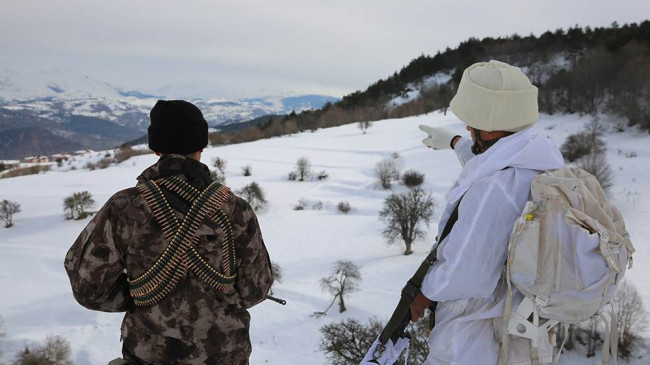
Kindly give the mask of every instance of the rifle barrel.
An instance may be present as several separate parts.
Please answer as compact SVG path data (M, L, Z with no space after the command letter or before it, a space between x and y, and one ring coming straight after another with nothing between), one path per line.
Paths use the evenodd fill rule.
M286 305L286 300L272 296L273 295L267 295L266 298L267 299L278 303L282 305Z

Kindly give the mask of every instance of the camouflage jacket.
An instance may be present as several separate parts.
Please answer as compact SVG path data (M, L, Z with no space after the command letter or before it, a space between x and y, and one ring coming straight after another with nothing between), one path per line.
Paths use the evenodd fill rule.
M247 364L251 349L249 334L250 316L247 309L263 301L273 281L269 258L255 214L247 202L231 193L221 208L229 218L234 238L237 276L234 285L222 291L211 288L188 271L171 293L153 306L135 306L129 290L129 281L141 275L151 267L168 244L151 210L137 188L129 188L114 194L93 218L71 247L65 258L65 265L76 300L86 308L110 312L127 312L122 325L123 357L136 364ZM138 184L165 176L177 176L201 191L211 182L208 168L203 164L180 155L164 155L157 163L144 171L138 178ZM213 220L206 218L195 233L199 238L197 249L200 255L215 269L223 267L221 242L225 234ZM177 218L182 219L189 205L169 191L163 191Z

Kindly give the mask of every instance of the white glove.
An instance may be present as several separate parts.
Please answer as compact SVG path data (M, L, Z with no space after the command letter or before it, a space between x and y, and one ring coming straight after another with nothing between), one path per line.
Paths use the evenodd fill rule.
M361 365L373 365L377 364L384 365L391 365L396 363L402 353L406 350L405 363L408 361L409 338L403 337L399 337L395 345L392 340L388 340L383 351L378 351L377 347L379 344L379 339L376 339L360 364Z
M428 137L423 139L422 143L428 147L435 149L433 150L445 149L449 149L451 148L450 144L453 138L458 135L445 128L439 127L432 127L424 125L419 125L419 129L428 134Z

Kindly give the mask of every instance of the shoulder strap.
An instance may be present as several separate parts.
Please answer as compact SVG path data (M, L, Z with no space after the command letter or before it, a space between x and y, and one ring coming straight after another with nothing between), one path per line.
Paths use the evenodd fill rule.
M380 344L385 345L390 338L395 344L399 337L403 337L403 333L411 318L410 305L420 290L423 281L429 269L437 260L437 251L440 243L448 236L452 229L458 218L458 211L461 198L452 212L444 227L443 231L439 237L436 245L428 255L402 290L400 300L390 319L379 337ZM435 301L433 305L435 307Z

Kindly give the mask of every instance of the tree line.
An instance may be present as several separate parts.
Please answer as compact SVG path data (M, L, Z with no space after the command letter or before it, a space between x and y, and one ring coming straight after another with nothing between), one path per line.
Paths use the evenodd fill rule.
M516 34L502 37L471 38L462 42L454 49L449 48L432 56L422 54L387 78L378 80L363 91L356 91L345 96L339 102L329 103L319 109L296 112L283 116L270 117L264 122L234 133L214 133L209 137L213 145L237 143L348 124L411 116L447 108L461 78L464 69L475 62L496 59L521 67L539 89L539 110L548 114L560 113L608 113L622 117L626 122L618 127L622 129L635 125L650 132L650 65L650 21L620 25L614 23L609 27L575 27L546 32L540 35L521 36ZM395 107L387 107L388 101L411 92L414 85L419 85L419 97ZM421 85L422 79L437 73L444 73L450 76L447 82Z

